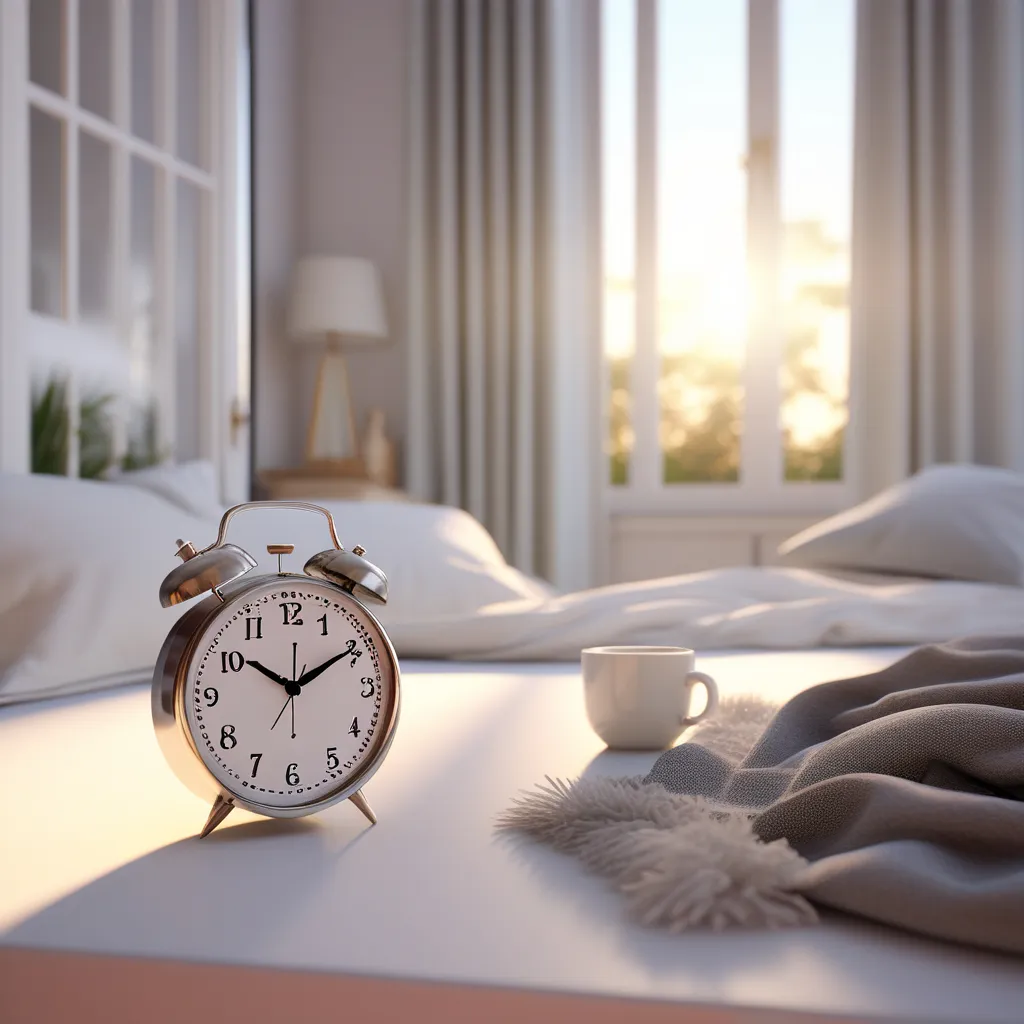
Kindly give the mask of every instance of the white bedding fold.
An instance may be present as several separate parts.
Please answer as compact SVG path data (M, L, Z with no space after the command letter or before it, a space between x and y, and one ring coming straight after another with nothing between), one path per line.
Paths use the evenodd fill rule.
M523 600L489 605L474 615L386 623L400 655L408 657L495 660L576 660L582 647L607 644L672 644L703 650L758 647L777 648L929 643L975 634L1017 634L1024 628L1024 588L968 582L820 573L808 570L760 567L727 569L605 587L542 600Z

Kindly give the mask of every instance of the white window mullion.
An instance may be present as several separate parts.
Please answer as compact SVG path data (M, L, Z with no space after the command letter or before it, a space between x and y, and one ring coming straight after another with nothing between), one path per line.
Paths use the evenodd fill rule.
M156 243L157 260L155 338L157 352L154 392L157 419L156 430L158 450L174 453L177 439L176 422L177 415L176 388L177 371L175 355L175 278L177 237L175 217L177 178L172 168L164 164L158 173ZM175 0L162 0L157 9L158 22L156 64L156 135L158 147L173 153L176 134L176 67L177 5Z
M113 217L112 248L113 272L112 276L114 317L118 339L127 351L132 329L132 301L130 239L131 196L130 152L119 138L112 142L111 208ZM130 37L129 8L127 0L116 0L113 6L113 121L126 136L130 130ZM127 446L126 410L119 409L113 418L113 457L116 463L124 456Z
M199 279L200 379L196 384L202 392L199 405L203 417L200 426L200 443L203 456L214 461L220 448L220 434L227 425L220 413L224 407L220 399L221 392L223 344L215 345L212 339L222 337L217 326L218 297L221 293L220 227L223 213L219 195L205 190L201 192L199 235L202 266ZM222 40L221 25L233 6L230 2L216 5L200 5L200 26L202 77L212 95L223 95L222 90L230 84L213 76L223 74L225 57L220 51ZM216 180L222 180L223 164L221 149L213 142L221 136L222 128L219 119L220 104L201 103L200 159L205 161Z
M636 495L653 496L660 490L663 477L659 427L660 407L658 395L659 361L658 347L657 172L658 131L657 84L657 0L637 0L636 103L636 343L630 382L632 420L635 437L629 468L630 491Z
M64 286L64 312L66 321L72 325L78 324L79 318L79 135L76 118L69 116L63 119L63 139L65 155L64 175L62 181L64 204L63 242ZM78 0L66 0L65 65L67 98L71 111L77 107L79 76L79 52L78 37L79 9Z
M778 0L748 0L748 119L746 164L748 176L748 331L744 378L745 399L741 449L741 485L744 490L760 496L779 491L783 484L783 455L780 422L782 340L779 307L780 232L779 197L779 79Z

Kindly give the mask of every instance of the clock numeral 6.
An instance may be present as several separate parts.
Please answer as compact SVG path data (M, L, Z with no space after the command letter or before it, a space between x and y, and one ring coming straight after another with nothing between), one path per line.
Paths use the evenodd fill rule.
M295 786L300 782L300 778L297 772L297 763L290 763L286 771L286 783L291 786Z
M230 652L221 652L222 673L227 673L230 667L231 671L238 672L244 667L245 660L241 652L236 651Z
M361 697L368 698L372 696L375 689L374 680L370 677L363 677L361 681L363 689L361 691Z
M211 686L204 688L203 695L207 703L207 707L212 707L216 705L219 699L219 695L217 689Z
M220 740L220 747L226 750L233 749L237 744L237 739L235 736L235 726L231 724L226 724L222 726Z
M336 753L337 749L336 747L327 747L327 770L334 770L339 767L340 761Z

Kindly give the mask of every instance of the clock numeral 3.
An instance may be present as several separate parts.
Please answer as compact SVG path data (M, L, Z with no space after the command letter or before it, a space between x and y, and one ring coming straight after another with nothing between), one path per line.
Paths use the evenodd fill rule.
M217 689L211 686L204 689L203 694L204 697L207 702L207 708L212 707L217 704L219 697Z
M333 770L338 768L340 761L336 753L337 749L336 747L327 747L327 770Z
M297 772L297 763L290 763L286 771L286 783L290 786L295 786L300 782L300 778Z
M224 724L221 729L220 744L221 748L227 750L232 749L236 746L238 741L235 736L235 726L231 724Z
M361 691L361 697L368 698L372 696L375 690L374 681L371 677L363 677L361 681L363 688Z
M230 667L231 671L238 672L243 668L245 661L243 655L239 651L227 652L221 652L222 673L227 673Z
M246 617L246 635L245 639L249 640L254 638L258 639L262 639L262 617ZM252 629L255 622L255 630Z
M254 762L252 767L251 778L255 778L256 776L262 753L254 753L249 755L251 760Z
M360 731L358 724L358 718L354 717L348 732L355 737L359 737Z
M283 623L285 626L292 625L303 625L303 620L299 617L302 609L302 604L299 602L288 601L279 603L279 607L283 610Z

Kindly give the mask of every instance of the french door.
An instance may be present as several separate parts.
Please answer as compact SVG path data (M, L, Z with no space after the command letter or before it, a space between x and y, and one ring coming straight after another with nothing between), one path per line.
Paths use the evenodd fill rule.
M249 115L246 5L240 0L4 0L0 17L0 141L5 160L0 179L0 227L3 231L3 283L0 292L0 455L4 469L28 468L27 393L59 380L72 421L87 404L102 400L111 429L112 462L131 466L156 460L206 458L219 466L223 499L231 501L248 497L249 322L248 137ZM67 471L79 469L73 442Z

